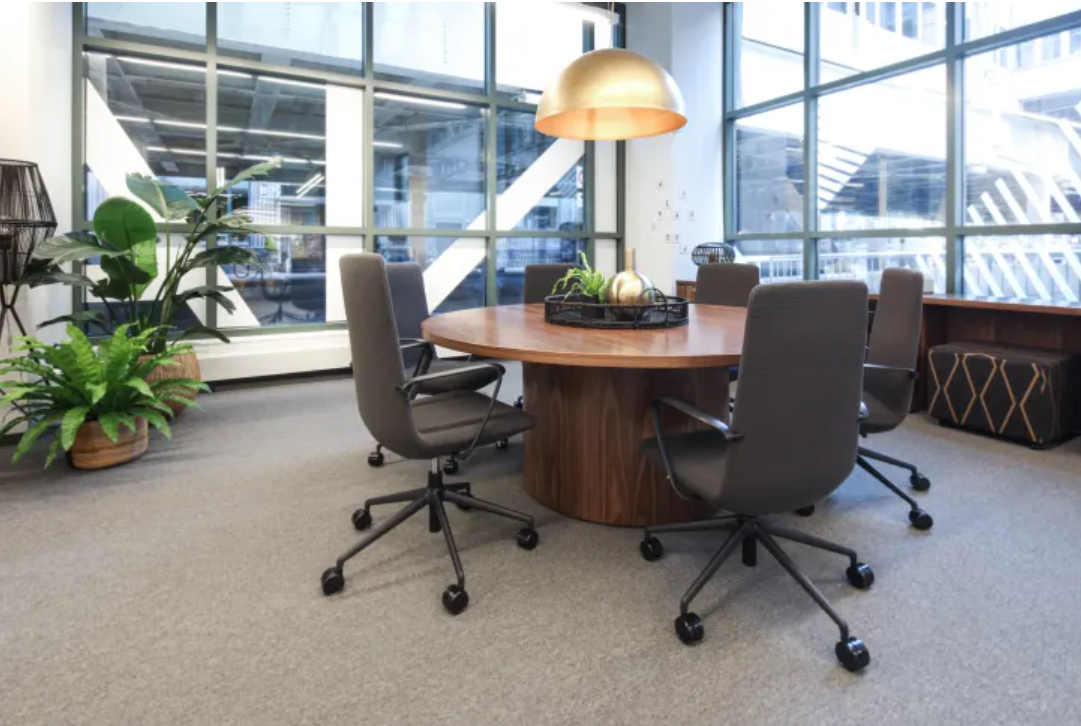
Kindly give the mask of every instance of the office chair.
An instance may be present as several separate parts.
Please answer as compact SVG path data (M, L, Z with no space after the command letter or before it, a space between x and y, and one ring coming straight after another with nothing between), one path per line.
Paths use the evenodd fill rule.
M840 639L834 650L844 668L858 672L870 662L868 647L850 633L849 626L779 546L777 537L848 557L847 579L855 588L868 589L874 581L873 571L849 548L771 522L765 516L785 512L825 497L851 474L856 460L858 419L862 414L862 369L866 331L867 288L860 281L792 283L757 287L751 295L745 331L740 392L730 426L676 398L658 398L651 404L655 436L641 445L644 456L662 469L676 492L732 514L696 522L648 527L639 549L646 561L658 560L664 552L656 533L730 529L734 530L680 600L680 613L675 622L676 635L687 645L699 642L705 633L701 618L690 610L691 602L737 547L742 547L743 563L754 567L760 542L840 628ZM683 434L664 434L663 419L674 412L689 417L710 427Z
M723 263L699 265L697 273L695 295L695 304L717 305L739 307L747 307L751 292L760 283L760 270L758 266L749 264Z
M552 295L555 284L566 275L568 271L576 268L576 264L566 263L529 264L525 268L524 293L524 304L532 304L543 303L546 297ZM520 395L514 405L521 409L524 405L524 397Z
M900 268L887 268L883 273L878 301L872 323L864 376L864 399L869 415L860 425L860 435L864 437L893 430L904 421L910 409L915 386L922 314L924 277L921 272ZM927 491L931 485L930 479L911 464L860 446L857 461L860 466L909 505L909 521L917 530L930 530L934 519L912 498L886 477L867 460L874 460L907 470L910 474L910 484L917 491Z
M346 562L421 510L428 508L430 533L442 531L458 580L446 588L441 599L446 610L455 616L465 609L469 600L459 556L444 506L444 501L519 521L525 525L517 534L517 544L532 551L540 541L531 516L473 497L469 483L444 484L439 458L461 452L464 459L476 448L532 428L535 420L526 413L496 400L503 373L493 362L475 363L460 369L406 377L384 261L380 255L363 253L343 256L340 264L348 330L355 371L354 380L359 411L364 424L388 449L407 459L426 459L432 462L425 487L368 499L352 516L353 524L359 531L370 528L372 506L402 502L407 505L340 557L320 576L324 595L340 593L344 586L343 568ZM496 373L496 390L492 398L473 391L454 390L415 400L413 390L462 374L490 369Z
M405 262L387 264L386 273L390 287L394 314L401 340L404 365L418 375L429 373L459 373L427 381L411 390L411 396L432 395L459 390L475 391L494 383L503 371L501 366L476 368L471 362L439 359L435 354L435 348L422 339L422 323L430 316L424 283L422 268L417 263ZM369 466L378 467L384 464L383 444L377 443L376 450L368 455ZM453 476L459 469L458 457L451 455L443 463L443 472ZM496 442L498 449L506 450L508 443L504 438Z
M757 265L730 263L711 263L698 266L695 293L695 304L741 307L746 308L752 291L760 283L760 269ZM729 370L729 381L733 382L738 380L739 366L731 366Z

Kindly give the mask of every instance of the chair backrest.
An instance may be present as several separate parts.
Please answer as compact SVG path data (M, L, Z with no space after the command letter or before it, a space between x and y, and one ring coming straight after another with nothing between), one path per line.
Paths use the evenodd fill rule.
M751 292L760 283L760 269L754 264L716 263L699 265L697 275L695 293L695 304L747 307Z
M524 304L543 303L546 297L552 295L552 290L556 282L564 277L568 271L574 269L577 265L565 263L557 264L534 264L526 266L524 284Z
M385 262L380 254L360 253L342 256L340 265L344 302L352 356L354 378L358 408L363 422L375 439L395 453L406 458L420 458L421 444L413 422L411 406L407 396L397 388L406 380Z
M400 338L420 338L422 334L421 325L430 316L427 301L422 269L419 264L411 262L402 262L386 264L386 273L390 289L394 317ZM412 371L421 353L416 349L404 351L403 362Z
M872 325L866 359L868 363L914 369L918 363L922 315L924 276L920 271L899 268L888 268L883 273ZM894 425L899 424L909 412L916 381L914 377L892 374L877 374L871 371L865 379L865 390L872 395L895 416Z
M750 298L740 369L739 389L732 421L732 431L743 436L725 458L722 499L725 507L747 515L781 512L812 503L827 495L848 477L856 461L866 331L868 292L862 281L828 281L757 286Z

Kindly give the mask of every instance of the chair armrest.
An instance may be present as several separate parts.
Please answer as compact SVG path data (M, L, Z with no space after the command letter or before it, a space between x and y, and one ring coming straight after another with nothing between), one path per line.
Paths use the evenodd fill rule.
M488 369L494 370L497 377L494 390L491 396L488 408L475 437L465 452L458 455L458 460L465 460L470 456L476 447L490 418L502 384L504 370L499 364L482 362L449 370L413 376L399 387L401 391L412 397L411 391L419 384L428 381L461 375L470 372Z
M654 399L651 408L651 412L655 435L667 479L677 495L684 499L692 499L679 486L665 441L662 423L662 406L668 406L723 433L725 442L735 442L742 439L742 435L731 432L730 428L723 422L707 413L696 408L679 399L666 396Z
M917 371L914 369L880 364L864 363L864 367L865 371L879 371L900 373L904 373L913 378L917 378Z
M414 338L399 338L399 344L402 351L418 348L422 348L421 353L414 368L413 377L427 373L432 361L436 357L434 346L429 342L422 339Z

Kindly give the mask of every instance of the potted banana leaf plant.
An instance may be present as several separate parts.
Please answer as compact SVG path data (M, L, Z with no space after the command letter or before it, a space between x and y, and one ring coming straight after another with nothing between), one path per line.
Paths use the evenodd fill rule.
M201 198L193 197L177 186L138 174L127 175L127 190L143 204L126 197L110 197L97 206L92 223L93 231L65 233L45 240L34 250L35 269L26 282L31 286L61 284L83 288L102 305L103 310L81 310L43 322L38 328L60 323L81 324L107 335L124 323L132 336L147 333L147 356L162 356L172 341L203 335L230 342L220 330L201 324L174 330L176 312L195 299L211 300L230 313L236 306L227 296L234 288L215 284L192 284L188 275L211 267L239 264L259 264L259 257L249 248L232 246L217 247L206 244L225 234L242 237L250 233L253 219L242 211L219 215L218 201L228 188L267 174L281 165L279 157L247 169ZM157 367L150 372L148 381L175 377L200 380L197 354L189 347L174 356L177 366ZM174 232L165 231L164 267L159 269L157 224L148 209L167 223L192 225L174 250ZM63 271L63 263L100 259L101 277L95 280L84 274ZM174 401L172 408L178 414L184 407ZM157 280L156 290L148 297L147 292Z
M68 340L51 346L31 337L18 338L12 350L25 354L0 361L0 376L19 375L18 379L0 381L5 394L0 403L16 405L0 431L0 437L21 425L26 425L11 461L16 464L41 438L52 436L44 466L49 467L62 452L69 452L72 465L79 469L98 469L125 463L143 455L148 449L148 423L171 439L169 420L174 415L170 404L195 405L189 394L207 387L199 381L177 378L148 382L147 377L158 368L179 366L175 358L188 352L186 345L171 344L158 354L149 353L152 342L162 332L154 326L132 335L130 324L119 325L111 337L99 342L97 349L77 325L67 324Z

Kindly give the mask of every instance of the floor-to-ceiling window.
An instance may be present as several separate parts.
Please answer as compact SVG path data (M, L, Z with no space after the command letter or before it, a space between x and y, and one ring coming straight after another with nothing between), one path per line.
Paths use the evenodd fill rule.
M1081 286L1081 1L1030 3L794 3L728 3L726 7L726 236L744 261L760 265L764 282L798 279L862 279L875 291L886 267L905 267L923 272L926 290L1049 302L1079 302Z
M199 196L254 163L277 156L284 160L278 171L231 188L226 204L253 215L259 232L243 238L221 237L213 245L247 245L259 255L257 263L207 270L207 282L232 285L235 310L200 304L184 314L236 332L341 323L344 315L336 261L349 251L374 250L392 261L415 261L422 266L432 312L521 301L524 266L536 262L574 261L580 250L594 259L614 260L619 243L616 145L550 138L533 131L533 117L542 89L565 65L588 50L621 44L618 14L572 4L275 2L261 3L90 3L75 4L77 67L84 81L76 87L77 169L76 217L86 229L99 202L110 195L126 195L125 174L137 172L165 179Z

